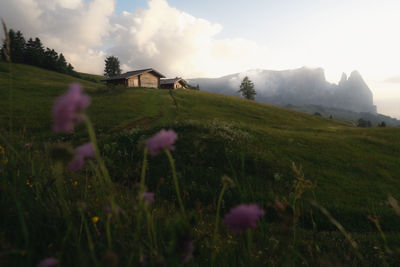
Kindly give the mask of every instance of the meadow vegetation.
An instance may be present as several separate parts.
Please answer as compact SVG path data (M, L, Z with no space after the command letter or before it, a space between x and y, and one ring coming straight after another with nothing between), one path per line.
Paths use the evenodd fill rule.
M400 262L400 170L400 128L390 127L359 128L337 121L229 96L190 90L176 90L172 91L143 88L107 88L103 84L23 65L0 62L0 232L0 266L36 266L39 262L64 266L269 266L378 266L397 266ZM51 129L58 119L51 116L55 100L77 81L92 100L76 111L85 114L81 123L75 123L72 131L56 133ZM247 228L231 222L238 214L252 219ZM85 148L81 159L76 148L89 143L93 145L93 150ZM84 160L83 168L71 168L71 160ZM158 152L153 154L154 141ZM172 129L176 136L166 131Z

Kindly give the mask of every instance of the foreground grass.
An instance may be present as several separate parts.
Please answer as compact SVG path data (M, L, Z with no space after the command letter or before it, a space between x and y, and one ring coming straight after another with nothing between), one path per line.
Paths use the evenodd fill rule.
M1 170L1 209L1 214L9 215L1 223L0 263L11 265L31 265L48 256L58 256L65 266L91 265L117 257L122 265L136 265L146 256L149 264L182 265L182 243L188 232L195 243L194 259L187 263L193 265L209 265L210 255L216 254L216 263L224 265L293 265L356 264L361 265L396 264L396 248L400 247L399 219L387 201L389 195L400 198L400 145L398 128L379 128L363 129L351 127L339 122L227 96L194 91L173 91L174 100L168 91L149 89L132 89L108 91L99 84L77 80L71 77L21 65L11 65L11 72L4 63L0 63L0 77L1 95L0 102L2 138L0 143L5 149ZM88 112L99 137L99 146L116 186L116 202L123 212L117 214L106 212L104 207L110 204L107 192L102 186L94 163L81 172L72 173L57 169L55 159L49 156L54 144L66 141L76 145L88 140L85 128L81 127L72 135L54 135L51 131L50 109L55 97L65 91L70 82L81 82L93 100ZM156 193L156 201L150 210L156 235L151 246L144 221L138 221L137 198L138 185L142 169L144 140L162 128L173 128L179 135L174 154L178 176L182 187L184 203L190 214L189 226L184 224L176 211L172 179L167 159L161 156L149 159L146 177L148 189ZM220 177L227 174L235 180L236 187L226 192L221 213L225 215L234 204L258 202L268 212L253 234L252 249L248 249L247 237L234 235L222 226L216 245L212 240L213 225L218 194L222 187ZM315 200L328 210L352 235L360 247L355 249L320 210L309 203ZM55 181L61 176L66 204L61 204ZM384 240L368 216L377 217L385 235ZM111 225L112 245L107 238L107 225ZM301 183L300 189L294 186L303 176L309 183ZM292 169L292 163L303 168L300 173ZM100 221L93 223L92 217L98 217ZM33 144L26 149L25 143Z

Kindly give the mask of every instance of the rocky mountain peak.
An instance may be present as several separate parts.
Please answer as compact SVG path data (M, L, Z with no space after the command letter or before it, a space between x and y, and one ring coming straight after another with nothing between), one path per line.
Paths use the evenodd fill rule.
M343 72L340 80L338 84L340 86L347 82L347 77L346 73Z

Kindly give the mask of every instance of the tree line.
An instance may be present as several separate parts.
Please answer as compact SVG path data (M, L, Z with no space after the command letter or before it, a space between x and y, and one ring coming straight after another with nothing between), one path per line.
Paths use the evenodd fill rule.
M45 48L41 41L38 37L34 38L30 38L26 41L21 31L15 31L11 28L8 32L8 41L7 38L3 41L2 47L0 52L2 61L8 59L14 63L18 63L27 64L50 70L75 76L79 76L78 72L75 72L72 65L68 63L62 53L58 54L55 50L47 47Z

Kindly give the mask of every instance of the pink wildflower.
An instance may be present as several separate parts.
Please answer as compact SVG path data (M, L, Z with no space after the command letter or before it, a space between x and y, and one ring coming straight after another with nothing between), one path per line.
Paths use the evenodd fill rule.
M183 250L184 248L183 255L183 262L186 263L193 257L194 245L192 240L186 240L183 245Z
M32 144L31 143L27 143L23 146L27 148L28 148L32 146Z
M55 258L49 257L51 258L47 258L41 261L37 266L38 267L54 267L58 265L59 261Z
M164 149L174 150L175 148L174 143L177 139L177 135L173 130L169 130L167 131L163 129L161 131L149 139L148 139L146 144L147 148L153 156L158 154Z
M76 124L80 123L83 119L81 112L90 104L90 97L82 93L82 89L81 85L75 83L75 84L70 85L69 90L64 94L59 97L55 102L53 106L52 115L54 120L53 131L56 132L71 132Z
M154 201L154 193L150 192L143 192L141 196L143 200L144 200L148 203L153 203Z
M241 204L231 209L229 213L225 215L224 222L235 232L241 232L249 228L255 228L256 224L260 217L264 215L265 211L261 209L255 204L251 204L247 205Z
M86 158L94 158L94 148L92 143L87 143L87 144L80 146L75 149L75 154L73 160L68 164L67 168L70 170L75 171L79 170L83 167Z

